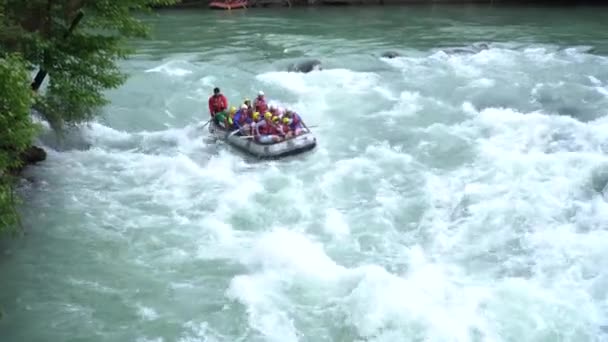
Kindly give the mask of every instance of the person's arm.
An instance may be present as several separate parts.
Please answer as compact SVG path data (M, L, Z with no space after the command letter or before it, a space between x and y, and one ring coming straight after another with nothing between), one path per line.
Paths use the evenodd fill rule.
M265 125L266 123L265 121L262 121L258 122L255 126L255 134L256 136L260 136L259 129L261 127Z
M228 103L227 99L223 94L222 96L222 101L223 105L226 110L228 109Z

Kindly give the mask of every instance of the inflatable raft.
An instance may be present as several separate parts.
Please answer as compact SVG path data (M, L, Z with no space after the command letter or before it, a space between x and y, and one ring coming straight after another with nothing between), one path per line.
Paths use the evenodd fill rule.
M236 134L230 134L233 132L223 128L211 121L209 125L209 132L217 138L222 140L234 147L261 159L274 159L299 154L313 149L316 145L316 139L311 132L307 128L299 135L276 143L264 144L258 142L251 136L244 136Z
M225 10L236 9L246 8L249 1L245 0L230 0L224 1L218 0L220 1L213 1L209 3L209 7L212 9L221 9Z

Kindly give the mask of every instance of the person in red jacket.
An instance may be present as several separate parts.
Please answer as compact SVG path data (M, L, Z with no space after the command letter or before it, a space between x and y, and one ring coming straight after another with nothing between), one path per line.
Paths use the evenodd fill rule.
M215 122L219 124L218 120L219 121L224 121L227 114L225 112L228 107L228 102L225 96L221 93L219 88L215 87L213 91L213 95L209 97L208 104L211 117ZM215 117L219 115L221 117Z
M268 107L264 96L264 92L263 91L259 91L258 95L254 101L254 107L255 111L262 113L264 113L268 111Z

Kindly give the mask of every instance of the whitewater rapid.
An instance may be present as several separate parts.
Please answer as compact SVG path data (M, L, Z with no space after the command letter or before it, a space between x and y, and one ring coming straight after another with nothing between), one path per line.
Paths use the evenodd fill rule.
M395 59L348 57L356 45L343 48L345 63L306 74L221 66L220 61L170 54L160 60L137 58L124 65L133 74L123 88L109 93L112 101L103 118L76 131L60 143L48 132L41 138L48 151L48 160L26 172L35 182L24 185L26 240L5 245L0 271L6 288L0 296L4 314L0 328L9 341L67 340L100 341L391 341L607 341L608 311L608 195L608 58L589 52L588 47L564 47L547 44L490 43L489 49L467 54L451 54L439 49L405 50ZM232 103L263 89L274 102L299 111L318 139L317 149L302 156L271 162L258 162L209 137L201 125L207 120L206 98L217 83ZM281 52L311 43L309 36L265 36L266 43ZM320 40L319 50L337 43L332 39Z

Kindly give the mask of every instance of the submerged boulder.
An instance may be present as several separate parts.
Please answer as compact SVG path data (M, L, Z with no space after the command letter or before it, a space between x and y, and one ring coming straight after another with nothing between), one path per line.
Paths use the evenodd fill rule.
M400 54L398 52L394 51L386 51L381 54L381 57L386 58L395 58L400 56Z
M321 65L321 61L320 61L316 59L308 59L310 60L305 60L298 62L289 65L288 70L290 72L301 72L306 73L310 72L314 70L320 70L322 69Z

